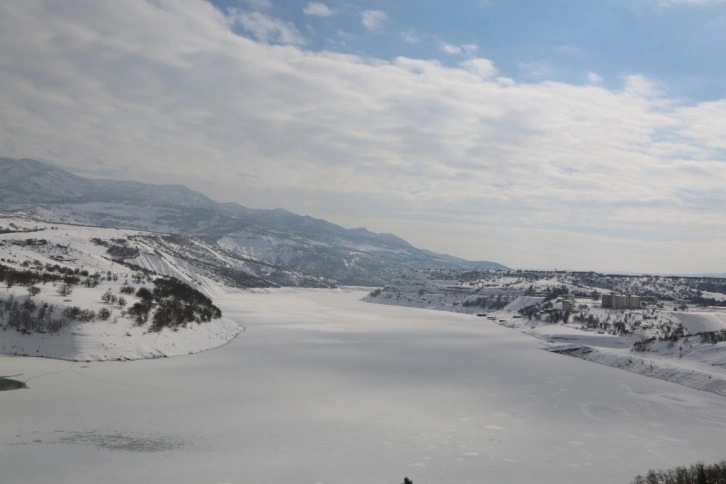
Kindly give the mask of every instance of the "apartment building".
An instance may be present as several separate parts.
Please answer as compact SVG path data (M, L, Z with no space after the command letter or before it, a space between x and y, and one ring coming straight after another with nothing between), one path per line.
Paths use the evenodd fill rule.
M602 294L601 307L603 308L618 309L637 309L641 308L641 301L639 296L630 294L621 294L611 293L611 294Z

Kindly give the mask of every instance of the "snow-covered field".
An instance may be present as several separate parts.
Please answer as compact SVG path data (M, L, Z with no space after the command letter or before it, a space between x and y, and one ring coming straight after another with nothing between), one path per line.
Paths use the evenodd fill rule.
M673 316L679 320L688 331L688 332L692 334L709 331L716 331L726 329L726 312L715 312L681 312L673 313Z
M362 291L288 289L212 295L226 316L246 326L247 331L220 349L185 357L129 362L75 363L46 359L0 356L0 374L28 381L29 389L0 393L0 480L3 484L48 483L308 483L400 483L406 475L417 484L464 483L625 483L648 468L722 459L726 436L726 398L538 349L541 341L472 315L362 303Z

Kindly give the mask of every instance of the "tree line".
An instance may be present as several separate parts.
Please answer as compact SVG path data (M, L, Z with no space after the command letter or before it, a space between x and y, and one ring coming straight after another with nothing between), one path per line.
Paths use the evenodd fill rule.
M689 466L680 466L665 470L650 470L644 475L638 475L630 484L726 484L726 459L716 464L707 465L702 462L698 462Z
M10 289L13 285L26 286L32 286L39 283L44 284L51 282L63 281L63 283L72 285L80 283L80 279L79 275L70 270L70 273L64 272L55 272L55 266L50 266L44 271L20 270L1 264L0 265L0 282L4 282Z

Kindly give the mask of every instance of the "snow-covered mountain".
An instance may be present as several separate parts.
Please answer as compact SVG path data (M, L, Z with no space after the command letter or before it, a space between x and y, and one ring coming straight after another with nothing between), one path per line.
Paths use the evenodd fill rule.
M16 160L7 158L0 158L0 202L12 204L19 203L31 203L116 202L126 202L135 201L148 205L169 206L213 210L218 209L216 202L201 194L179 185L151 185L129 181L93 180L77 176L63 169L44 163L29 159Z
M196 236L240 257L253 257L274 265L344 284L379 285L387 283L402 271L413 268L490 269L504 269L500 264L485 261L473 262L416 248L395 235L374 233L362 228L347 229L323 220L295 214L282 209L262 210L250 209L234 203L218 203L203 195L182 186L152 185L134 182L87 179L50 165L33 160L0 158L0 210L22 214L40 221L137 229L163 233Z
M261 288L287 286L319 288L329 288L331 284L319 278L248 256L232 252L216 244L211 244L200 238L178 234L164 234L135 230L59 224L40 222L24 217L10 217L0 216L0 262L14 261L22 267L40 262L65 265L69 268L97 272L113 271L120 266L156 275L173 277L203 292L213 291L220 287L229 288Z

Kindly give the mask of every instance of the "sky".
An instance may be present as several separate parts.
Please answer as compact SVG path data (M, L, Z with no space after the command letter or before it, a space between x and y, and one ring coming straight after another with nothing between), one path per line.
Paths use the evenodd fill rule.
M512 267L671 273L726 273L726 0L331 0L323 2L277 0L126 0L122 2L26 0L0 3L0 156L33 158L54 163L83 176L187 185L219 201L234 201L253 208L284 208L344 225L397 234L419 247L475 260L492 260Z

